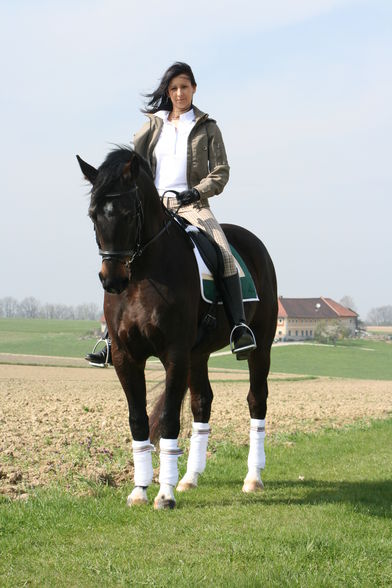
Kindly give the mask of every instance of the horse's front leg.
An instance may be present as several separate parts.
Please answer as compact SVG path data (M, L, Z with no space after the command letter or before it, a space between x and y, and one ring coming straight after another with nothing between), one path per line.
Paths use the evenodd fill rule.
M189 366L189 354L183 353L179 354L177 350L174 357L164 362L166 370L166 388L163 408L160 417L160 430L161 434L160 445L160 471L159 478L160 488L154 502L154 509L170 509L174 508L176 503L174 493L174 489L178 481L178 458L183 452L178 446L178 437L180 429L180 415L182 402L187 388L187 382Z
M147 504L147 487L151 484L153 476L153 471L151 453L154 448L150 443L149 434L149 426L148 417L146 409L146 388L144 371L145 363L138 364L131 361L124 355L119 362L118 355L114 357L114 364L118 376L126 395L129 411L129 423L133 439L132 446L133 450L134 472L134 489L128 497L127 502L128 506Z

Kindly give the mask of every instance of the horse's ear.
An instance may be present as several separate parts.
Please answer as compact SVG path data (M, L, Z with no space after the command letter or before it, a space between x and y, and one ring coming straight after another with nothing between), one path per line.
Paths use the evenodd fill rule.
M132 176L134 180L138 176L139 172L139 163L138 156L133 152L130 160L124 165L123 172L123 176L125 177Z
M98 174L98 170L97 170L92 166L86 162L81 159L77 154L76 157L82 172L87 180L92 184L94 184Z

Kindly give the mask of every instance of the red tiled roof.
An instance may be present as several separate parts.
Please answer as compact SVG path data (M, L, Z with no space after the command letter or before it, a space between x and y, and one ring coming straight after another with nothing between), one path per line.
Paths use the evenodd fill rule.
M279 298L278 301L278 317L287 317L287 314Z
M357 313L350 309L345 307L340 304L329 298L323 298L328 305L336 312L339 317L357 317L358 315Z
M287 298L279 297L279 308L278 317L328 319L348 317L355 317L359 316L351 310L346 308L329 298L319 297L321 298Z

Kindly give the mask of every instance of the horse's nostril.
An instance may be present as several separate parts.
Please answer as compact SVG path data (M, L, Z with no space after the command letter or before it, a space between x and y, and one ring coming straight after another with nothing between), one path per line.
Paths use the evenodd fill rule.
M112 294L120 294L127 288L129 281L128 279L116 280L111 280L107 278L102 277L101 279L102 285L105 291Z

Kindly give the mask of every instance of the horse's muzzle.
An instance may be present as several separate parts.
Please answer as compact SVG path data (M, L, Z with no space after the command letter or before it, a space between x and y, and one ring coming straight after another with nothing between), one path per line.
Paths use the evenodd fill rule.
M99 273L99 277L103 287L106 292L114 294L120 294L126 289L129 283L129 272L124 264L107 262L104 261L100 272Z
M104 278L99 274L104 290L112 294L119 294L121 293L127 288L129 281L128 279L116 280L109 280Z

